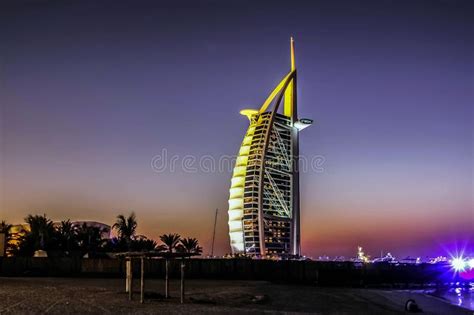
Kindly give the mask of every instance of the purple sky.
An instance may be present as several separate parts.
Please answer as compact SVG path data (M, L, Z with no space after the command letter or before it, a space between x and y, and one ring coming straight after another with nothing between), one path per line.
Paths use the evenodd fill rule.
M390 249L396 256L445 254L442 246L462 244L473 247L474 233L473 184L473 6L471 1L324 1L303 2L201 1L5 1L0 4L0 53L1 159L0 218L17 224L29 213L46 213L53 219L92 219L112 224L117 213L137 212L140 233L154 238L169 231L199 238L207 253L211 239L214 209L219 207L217 254L229 252L226 210L231 171L189 173L178 167L175 171L153 172L150 161L165 148L169 157L236 155L248 121L237 113L241 108L258 108L289 68L289 36L295 36L299 110L300 116L314 119L316 123L301 134L301 154L308 158L324 156L323 172L307 171L301 175L303 252L308 255L354 255L359 243L373 256Z

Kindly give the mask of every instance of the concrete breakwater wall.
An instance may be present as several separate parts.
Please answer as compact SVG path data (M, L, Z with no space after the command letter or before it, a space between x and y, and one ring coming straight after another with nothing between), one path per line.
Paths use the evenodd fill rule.
M263 280L281 282L309 283L323 285L343 285L347 286L423 284L441 282L446 270L445 266L427 264L413 265L367 264L356 265L350 262L283 261L232 259L186 259L186 278L252 280ZM124 259L62 258L9 257L0 259L0 276L53 276L76 277L124 277L125 267ZM165 261L161 259L150 259L145 261L145 272L147 278L163 278L165 271ZM170 265L170 276L176 278L180 276L179 260L171 260ZM139 261L135 259L134 272L138 276L139 268Z

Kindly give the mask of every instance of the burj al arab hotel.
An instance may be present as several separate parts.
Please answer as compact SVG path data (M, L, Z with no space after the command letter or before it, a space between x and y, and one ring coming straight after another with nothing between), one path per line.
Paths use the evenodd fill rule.
M290 47L291 55L290 70L269 95L259 110L251 109L244 109L240 113L249 119L249 125L242 142L236 161L231 182L228 213L229 217L229 230L231 246L233 254L240 253L258 257L277 256L300 256L300 210L298 160L299 152L299 132L313 123L311 119L298 119L296 90L297 78L294 43L292 38Z

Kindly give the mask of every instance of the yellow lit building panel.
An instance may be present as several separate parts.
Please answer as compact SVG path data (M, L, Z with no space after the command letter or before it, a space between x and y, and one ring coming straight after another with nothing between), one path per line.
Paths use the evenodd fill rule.
M230 221L234 221L236 220L241 221L243 214L243 213L242 209L236 209L232 210L229 210L228 213L229 219L229 223Z
M231 188L230 191L230 199L242 198L244 193L244 188L242 187L239 187L235 188Z
M250 150L250 145L244 145L240 148L239 152L239 156L241 156L248 155Z
M231 186L232 188L237 187L244 187L245 181L245 180L244 176L236 176L231 179Z
M233 232L237 232L241 233L242 229L242 224L241 220L238 220L234 221L229 221L229 229L231 233Z
M237 198L235 199L231 199L228 201L229 205L229 210L236 209L242 209L243 207L243 199L241 198Z
M248 156L239 156L236 160L236 165L239 166L246 166L248 161Z

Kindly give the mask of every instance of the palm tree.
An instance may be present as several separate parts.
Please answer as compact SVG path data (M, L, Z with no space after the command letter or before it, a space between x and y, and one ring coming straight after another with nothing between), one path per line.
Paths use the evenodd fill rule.
M180 240L180 235L175 233L176 234L170 234L172 233L168 234L164 234L160 236L160 240L164 243L164 246L161 246L161 249L169 253L171 253L176 250L178 244Z
M58 244L58 248L67 254L70 254L72 250L78 249L78 227L71 223L69 219L65 221L61 221L60 225L56 231L56 240Z
M192 254L200 254L202 253L202 249L199 245L198 240L195 238L185 238L180 240L179 250L185 253Z
M130 249L130 245L135 236L137 227L137 219L133 211L127 218L121 214L117 216L117 222L111 227L117 230L118 237L120 241L125 242L127 249Z
M25 226L20 226L16 236L10 235L11 242L10 243L9 254L13 256L29 257L33 256L36 249L35 244L37 243L34 236L30 233L29 229L25 229Z
M52 221L46 217L46 214L40 215L30 215L25 218L25 222L29 224L30 228L30 232L26 234L26 238L30 239L31 243L34 247L34 250L46 250L50 246L52 238L54 233L54 229Z
M140 235L135 237L135 238L131 243L131 250L134 251L150 251L154 250L157 246L157 242L152 239L148 239L146 236Z
M202 253L202 249L199 245L197 238L190 238L186 238L180 239L180 243L177 247L177 251L185 254L181 256L181 262L180 266L181 272L181 303L185 302L184 301L184 283L186 263L185 263L187 255L189 259L193 255L199 255Z
M2 220L0 223L0 233L4 233L6 236L7 239L10 235L10 232L12 225L7 223L5 220Z
M77 234L78 244L83 254L88 254L89 257L94 256L101 250L106 241L102 236L104 231L100 227L90 226L85 222L77 229Z
M9 224L4 220L3 219L0 223L0 233L3 233L8 234L12 226L13 225Z
M174 251L175 251L180 240L180 235L175 233L176 234L164 234L160 236L160 240L164 243L158 248L161 250L166 252L170 254ZM169 257L164 256L166 260L165 263L165 297L168 298L169 296Z

